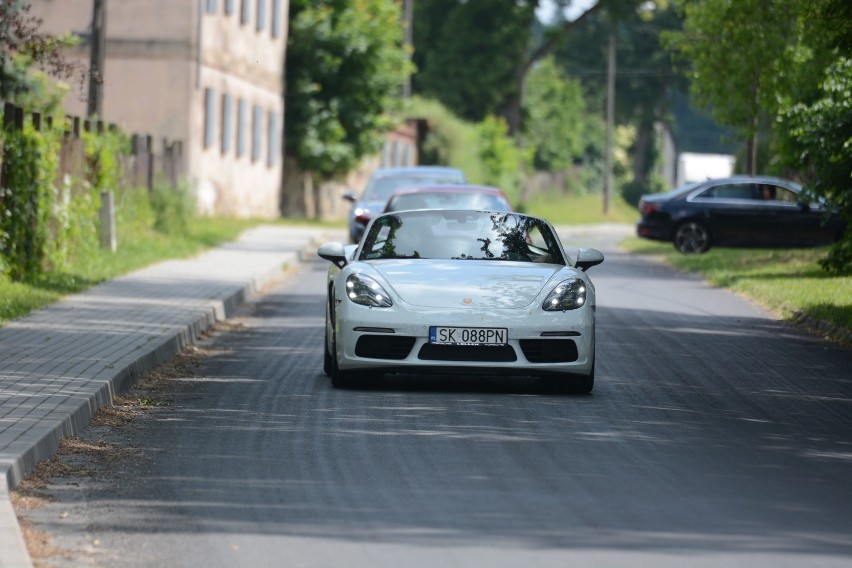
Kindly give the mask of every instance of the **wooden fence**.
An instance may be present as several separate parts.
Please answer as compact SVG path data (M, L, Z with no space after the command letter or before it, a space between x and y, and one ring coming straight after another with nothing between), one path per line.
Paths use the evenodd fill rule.
M126 187L145 187L151 190L155 183L162 182L175 188L185 176L185 164L182 141L161 140L158 145L150 135L130 134L130 151L129 155L119 157L123 181ZM85 152L82 136L82 132L102 132L106 129L117 130L116 124L106 124L102 121L93 121L74 116L64 117L64 135L60 141L59 161L57 175L58 180L63 180L67 174L82 180L85 175ZM26 121L30 121L36 131L54 128L55 122L53 116L45 116L40 113L27 113L21 108L6 102L3 106L3 125L6 130L22 130ZM4 160L0 154L0 164Z

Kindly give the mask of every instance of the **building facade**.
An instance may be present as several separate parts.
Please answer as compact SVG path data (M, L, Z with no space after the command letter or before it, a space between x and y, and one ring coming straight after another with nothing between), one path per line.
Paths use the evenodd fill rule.
M287 26L288 0L107 0L106 12L102 118L129 132L149 133L158 141L182 141L184 169L200 213L245 217L274 218L280 215L282 177L283 85ZM82 40L69 56L88 64L94 0L32 0L32 15L42 19L42 30L51 36L69 32ZM86 93L73 91L65 98L66 113L79 116L86 115Z

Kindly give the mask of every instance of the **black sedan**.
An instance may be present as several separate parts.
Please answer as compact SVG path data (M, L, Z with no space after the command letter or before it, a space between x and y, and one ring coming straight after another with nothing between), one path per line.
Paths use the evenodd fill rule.
M839 239L844 229L842 220L838 214L822 203L810 203L803 198L801 185L791 181L772 177L736 176L686 184L667 193L646 195L641 198L639 205L641 217L637 225L638 236L650 239L673 242L676 248L683 253L702 253L714 246L793 247L814 246L833 243Z

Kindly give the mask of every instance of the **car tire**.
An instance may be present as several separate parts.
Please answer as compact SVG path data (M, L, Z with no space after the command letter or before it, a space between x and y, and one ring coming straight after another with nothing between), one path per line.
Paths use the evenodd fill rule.
M595 382L595 364L593 363L591 371L589 375L575 380L571 386L571 392L578 394L589 394L593 391Z
M333 357L329 349L328 344L328 340L327 335L324 339L324 350L323 367L323 371L325 375L331 377L332 375L332 365Z
M331 318L329 305L330 307L332 299L330 295L326 303L325 325L324 340L323 344L324 348L323 367L323 371L326 376L331 377L332 375L332 364L334 356L329 348L329 338L330 318Z
M707 227L702 223L698 221L687 221L682 223L676 228L673 241L676 249L684 254L701 254L706 252L710 249L711 243L711 236Z
M360 376L357 372L351 371L344 371L339 368L336 356L336 339L334 333L332 336L332 347L330 355L330 375L332 386L336 389L342 389L351 388L357 386L358 380Z
M590 374L586 376L580 376L573 374L567 374L559 376L548 375L541 379L545 381L544 386L550 391L563 394L590 394L594 388L595 380L595 367L593 362Z

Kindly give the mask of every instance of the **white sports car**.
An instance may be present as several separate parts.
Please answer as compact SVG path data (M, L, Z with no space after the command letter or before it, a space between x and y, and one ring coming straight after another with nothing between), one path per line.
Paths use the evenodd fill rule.
M455 210L416 210L388 213L372 219L360 244L326 243L319 248L317 255L333 263L328 272L324 369L335 387L346 387L364 376L388 373L502 374L550 377L576 392L588 393L593 389L595 363L595 289L585 270L604 261L602 252L582 247L573 259L566 254L552 226L542 219L511 212Z

